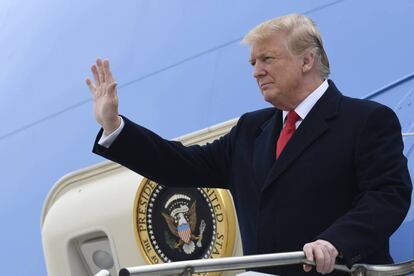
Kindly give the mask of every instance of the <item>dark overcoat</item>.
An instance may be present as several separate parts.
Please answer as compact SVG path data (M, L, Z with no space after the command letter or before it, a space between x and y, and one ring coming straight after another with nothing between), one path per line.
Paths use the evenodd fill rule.
M99 132L93 151L165 186L196 186L226 188L231 191L237 212L243 247L244 255L302 250L304 244L321 238L330 242L341 252L343 262L349 266L356 262L383 264L392 262L389 250L389 238L402 222L410 205L412 187L403 150L400 124L394 112L389 108L374 102L346 97L339 92L333 83L329 80L329 88L305 118L277 160L275 158L275 144L282 128L282 112L274 107L244 114L230 133L207 145L185 147L181 143L165 140L154 133L124 118L125 127L112 145L107 149L96 144L103 131ZM300 265L259 269L264 272L283 275L311 275L315 273L304 273Z

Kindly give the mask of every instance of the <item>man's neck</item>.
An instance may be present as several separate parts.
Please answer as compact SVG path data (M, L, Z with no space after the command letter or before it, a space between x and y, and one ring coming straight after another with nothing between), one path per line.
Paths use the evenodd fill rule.
M292 110L293 110L305 99L312 93L323 83L324 79L322 79L319 75L315 75L313 76L309 76L303 80L302 84L300 85L300 89L298 93L297 92L298 97L294 103L289 107L287 111Z

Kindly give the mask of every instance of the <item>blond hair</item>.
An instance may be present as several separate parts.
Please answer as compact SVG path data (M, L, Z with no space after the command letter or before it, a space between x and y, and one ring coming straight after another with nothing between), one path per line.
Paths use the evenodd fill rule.
M297 14L290 14L263 22L254 28L245 35L242 42L246 44L251 45L256 42L270 37L277 32L286 32L288 39L288 48L291 53L295 55L300 55L309 50L314 52L315 56L316 66L322 78L326 78L330 75L329 61L323 46L321 35L314 22L308 16Z

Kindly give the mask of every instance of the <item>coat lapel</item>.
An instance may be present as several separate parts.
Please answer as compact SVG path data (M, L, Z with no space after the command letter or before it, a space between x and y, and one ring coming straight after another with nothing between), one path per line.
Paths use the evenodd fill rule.
M280 175L293 164L296 159L322 135L330 128L327 120L335 116L338 111L338 107L341 95L332 82L331 81L328 89L322 97L315 105L301 124L286 146L276 162L274 162L269 172L265 178L264 184L262 187L262 191L275 182Z
M259 186L263 186L263 184L271 168L275 161L275 154L276 140L279 135L282 128L282 111L275 109L274 115L267 121L262 125L260 131L261 131L255 140L254 144L253 161L253 166L254 174L256 182Z

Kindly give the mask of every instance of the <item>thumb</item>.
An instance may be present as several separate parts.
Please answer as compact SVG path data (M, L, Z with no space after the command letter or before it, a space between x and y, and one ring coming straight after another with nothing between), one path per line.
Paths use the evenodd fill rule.
M307 272L311 271L313 267L310 265L305 264L303 265L303 269L306 273Z
M88 76L85 81L86 81L86 83L89 88L91 93L94 94L96 86L95 88L95 86L92 81Z

